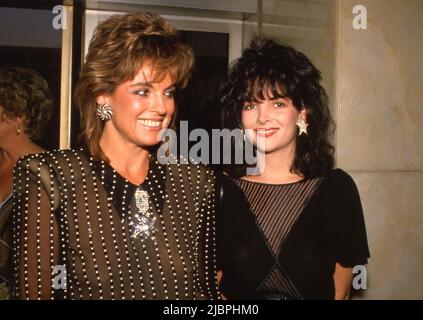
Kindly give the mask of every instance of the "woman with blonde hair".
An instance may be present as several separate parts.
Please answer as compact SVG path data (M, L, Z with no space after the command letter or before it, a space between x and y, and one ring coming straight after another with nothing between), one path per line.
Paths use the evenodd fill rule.
M137 12L112 17L98 25L93 35L76 90L76 100L82 114L83 124L82 137L87 147L83 150L63 150L20 159L15 172L16 207L15 218L15 277L13 295L20 298L113 299L205 299L218 297L215 276L213 174L204 167L185 164L170 165L163 162L156 154L160 130L167 128L172 121L175 111L174 92L185 86L193 66L193 54L191 48L181 42L177 32L166 20L154 14Z

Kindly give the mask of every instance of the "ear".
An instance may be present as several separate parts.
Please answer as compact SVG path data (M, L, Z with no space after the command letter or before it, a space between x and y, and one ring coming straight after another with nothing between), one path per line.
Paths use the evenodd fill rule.
M305 122L309 122L307 120L308 116L306 107L303 107L299 113L299 118L300 116L303 120L304 119Z
M22 125L23 127L26 119L26 117L24 116L18 116L20 117L15 117L15 121L17 125L22 127Z
M110 105L110 96L108 95L99 95L101 96L97 96L96 100L97 104L102 104L106 103L106 104Z
M6 119L5 120L6 115L2 106L0 106L0 122L4 122Z
M8 124L19 123L18 120L19 117L16 117L12 115L10 115L6 112L4 108L0 106L0 121L1 121Z

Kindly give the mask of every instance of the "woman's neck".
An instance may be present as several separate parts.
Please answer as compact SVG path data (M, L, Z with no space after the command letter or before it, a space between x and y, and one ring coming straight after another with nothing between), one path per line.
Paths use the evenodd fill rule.
M30 138L25 135L19 135L21 136L16 136L11 139L7 139L7 141L1 141L0 150L0 181L2 182L0 185L0 201L4 201L8 197L12 191L13 179L13 168L19 158L25 155L30 154L38 153L43 151L43 149L32 141Z
M120 141L113 141L113 139L109 140L108 137L103 135L100 139L100 146L105 155L109 160L109 164L122 176L135 185L140 185L146 178L149 166L149 150L133 144L125 144Z
M0 147L1 157L10 161L14 165L18 159L25 155L38 153L44 151L44 149L38 145L33 142L30 138L25 135L21 135L16 137L15 139L11 139L2 143Z
M262 172L260 175L252 176L247 176L243 178L250 181L265 183L274 184L280 184L296 182L301 180L304 178L300 174L292 173L291 170L295 155L295 147L293 148L286 148L275 151L264 155L264 167Z
M5 201L12 192L13 186L13 164L10 158L7 153L5 153L1 148L0 151L0 182L1 180L0 187L0 203Z

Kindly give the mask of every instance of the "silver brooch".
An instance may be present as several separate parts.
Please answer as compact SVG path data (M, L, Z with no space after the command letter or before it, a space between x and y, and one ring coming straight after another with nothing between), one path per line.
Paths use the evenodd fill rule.
M145 238L154 239L154 235L156 228L155 224L156 218L150 210L149 201L149 196L147 191L137 188L135 195L135 201L138 212L134 215L135 221L132 221L128 224L134 228L132 238Z

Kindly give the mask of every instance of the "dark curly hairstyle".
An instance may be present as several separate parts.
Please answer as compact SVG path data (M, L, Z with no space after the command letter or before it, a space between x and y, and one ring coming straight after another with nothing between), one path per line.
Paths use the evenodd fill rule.
M334 124L329 112L327 95L321 84L321 74L304 54L291 47L279 44L273 40L262 37L256 37L240 58L231 65L227 78L220 88L220 93L222 108L222 127L229 129L242 128L241 114L244 101L261 101L266 99L267 95L272 94L271 99L285 96L291 99L296 109L300 112L304 107L307 113L308 135L297 136L295 157L290 171L303 175L306 179L324 175L334 167L334 148L329 141L330 136L333 132ZM229 170L230 174L241 176L243 172L239 167L235 170Z
M31 139L36 140L42 137L43 129L52 116L54 106L53 101L52 94L45 79L40 74L33 70L20 67L5 67L0 69L0 104L5 110L7 115L17 117L25 117L25 131Z

